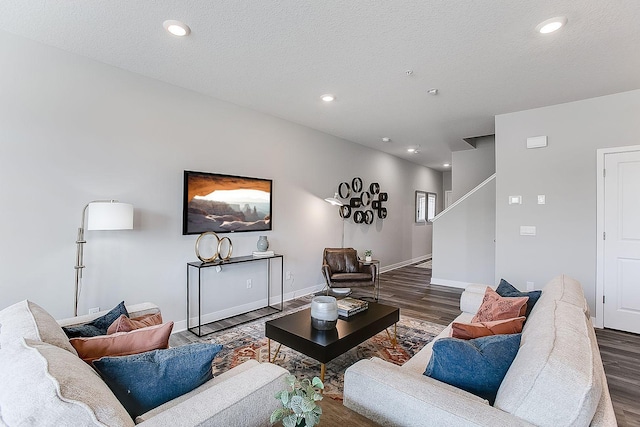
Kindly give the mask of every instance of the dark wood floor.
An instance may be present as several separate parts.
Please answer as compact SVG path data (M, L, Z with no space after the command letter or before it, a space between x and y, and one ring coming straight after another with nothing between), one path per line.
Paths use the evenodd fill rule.
M422 319L445 326L460 314L459 301L462 290L460 289L430 284L431 270L412 266L408 266L380 274L380 302L399 307L402 315ZM627 333L606 329L597 329L596 333L618 423L621 426L640 427L640 335ZM194 336L186 331L172 335L171 345L178 345L195 340ZM285 302L285 310L308 303L308 298ZM366 289L357 289L353 296L358 297L372 296L372 292Z

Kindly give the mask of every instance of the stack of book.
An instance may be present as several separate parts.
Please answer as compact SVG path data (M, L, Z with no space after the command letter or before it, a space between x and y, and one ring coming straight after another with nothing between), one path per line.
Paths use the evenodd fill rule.
M274 251L272 250L269 250L265 251L253 251L253 256L256 257L269 257L274 256Z
M356 299L349 297L347 297L337 301L338 309L338 315L342 317L348 317L366 310L368 309L368 302Z

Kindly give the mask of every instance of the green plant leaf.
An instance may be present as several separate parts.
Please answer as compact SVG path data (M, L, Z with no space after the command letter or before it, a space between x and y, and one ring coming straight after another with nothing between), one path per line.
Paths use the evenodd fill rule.
M288 416L287 416L282 419L283 425L285 427L295 427L297 423L297 417L293 414Z
M309 397L304 397L300 406L301 406L302 412L306 413L312 411L316 406L315 402Z
M287 410L283 408L278 408L272 412L270 419L270 423L272 424L283 419L286 414L287 416Z
M305 420L306 426L311 427L312 427L319 423L319 415L313 412L308 412L310 413L306 413L304 418Z
M282 392L281 390L280 398L281 402L284 407L288 407L288 404L290 400L290 396L288 391L287 390L283 390Z
M290 405L291 411L292 409L295 414L300 414L304 412L303 408L304 402L304 398L300 396L293 396L291 399Z
M312 385L317 388L324 389L324 387L323 383L320 379L319 377L314 377L312 381Z

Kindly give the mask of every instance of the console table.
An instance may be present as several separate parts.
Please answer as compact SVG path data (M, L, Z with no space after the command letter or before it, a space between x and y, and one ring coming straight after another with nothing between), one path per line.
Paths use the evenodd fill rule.
M279 254L274 254L273 256L261 257L248 256L234 257L227 260L217 260L213 262L191 262L187 263L187 329L199 337L228 328L262 317L278 312L283 311L283 255ZM229 266L249 262L267 262L267 304L263 307L249 311L265 310L263 314L253 316L249 319L233 319L242 315L243 313L226 318L230 320L223 327L215 328L203 334L202 329L202 270L213 267ZM279 302L273 305L270 303L271 299L271 279L272 263L280 260L280 291ZM190 288L191 280L191 273L197 271L197 289L198 321L197 325L191 326L190 310L191 302Z

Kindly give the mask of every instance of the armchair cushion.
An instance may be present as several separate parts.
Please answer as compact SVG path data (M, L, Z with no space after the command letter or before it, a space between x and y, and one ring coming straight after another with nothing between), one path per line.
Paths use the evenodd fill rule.
M331 275L331 280L336 282L357 281L368 281L372 280L372 273L363 273L357 272L355 273L336 273Z
M357 273L359 270L359 264L356 250L352 248L326 248L324 251L324 263L329 266L331 274L340 273Z

